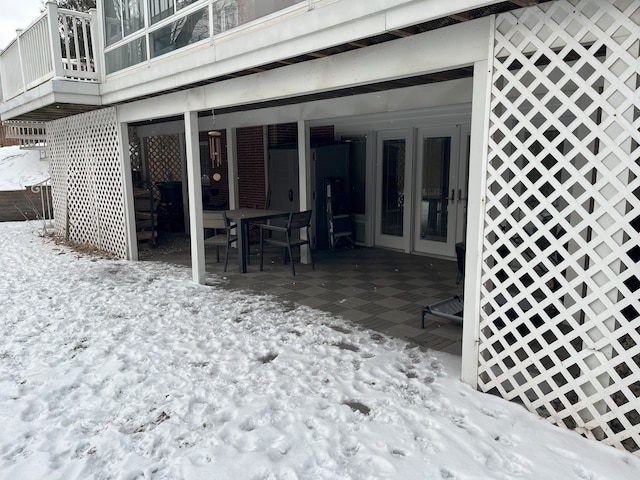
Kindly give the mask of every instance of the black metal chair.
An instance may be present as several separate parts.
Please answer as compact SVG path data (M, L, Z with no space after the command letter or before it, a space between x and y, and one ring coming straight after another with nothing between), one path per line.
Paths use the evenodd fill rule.
M231 233L231 230L237 226L228 219L224 210L219 211L208 211L206 219L204 222L204 228L214 229L215 232L213 236L206 238L204 242L205 247L210 246L216 246L216 259L219 264L220 260L219 250L220 246L225 246L225 256L224 271L227 271L229 252L230 246L238 240L237 235Z
M291 212L284 226L265 224L260 225L260 270L263 272L264 244L280 246L285 248L285 265L288 257L291 262L292 274L296 276L292 251L292 247L300 247L304 245L309 245L309 250L311 259L312 269L315 268L311 247L309 230L311 221L312 210L300 212ZM305 238L298 236L303 229L306 231ZM265 233L272 234L269 238Z
M347 209L347 204L348 200L346 192L344 191L341 178L332 178L326 184L326 206L330 249L334 250L341 238L346 239L349 247L354 248L354 243L352 238L351 223L351 219Z

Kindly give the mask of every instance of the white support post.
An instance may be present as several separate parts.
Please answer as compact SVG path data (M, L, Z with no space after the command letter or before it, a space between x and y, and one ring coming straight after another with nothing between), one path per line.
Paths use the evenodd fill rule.
M64 71L62 61L62 51L60 41L59 30L58 9L57 4L54 0L49 0L46 5L47 17L49 24L49 29L53 71L54 77L64 77Z
M310 130L309 123L303 120L297 121L298 141L299 180L299 197L300 211L312 209L314 204L313 199L312 175L315 173L312 170L310 146ZM311 261L308 244L301 247L301 263L309 264ZM312 221L312 226L310 234L313 236L315 232L315 228ZM301 232L301 235L306 235L306 232Z
M188 191L192 268L192 277L195 283L205 284L206 271L205 266L203 211L201 179L201 172L199 154L198 116L196 111L184 113L185 129L185 137Z
M138 261L138 250L135 211L135 202L133 192L132 172L130 154L128 146L129 145L128 128L127 123L118 123L119 128L120 146L119 144L122 171L123 185L122 184L123 191L125 222L125 229L128 260Z
M474 63L469 171L467 177L474 180L469 182L468 199L465 267L464 306L461 380L475 388L478 384L478 367L481 282L482 266L483 230L485 210L485 200L489 121L490 95L492 62L485 60Z
M236 128L226 128L227 151L228 171L229 205L229 209L234 209L239 208L238 170L237 148L236 135Z

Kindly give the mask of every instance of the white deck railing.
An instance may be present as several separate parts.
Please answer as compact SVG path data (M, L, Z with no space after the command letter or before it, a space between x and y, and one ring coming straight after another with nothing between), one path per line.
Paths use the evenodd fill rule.
M6 138L19 140L19 144L21 148L36 149L44 150L46 147L46 122L31 122L10 120L3 122Z
M51 177L35 185L31 186L31 191L35 193L40 193L41 201L41 211L42 215L41 219L43 222L43 234L47 236L53 233L54 225L53 216L52 193L51 191L52 187Z
M98 75L94 61L93 14L72 11L58 8L54 2L50 2L45 5L45 12L25 30L18 30L16 38L0 54L0 103L9 100L55 77L61 77L87 81L98 81Z

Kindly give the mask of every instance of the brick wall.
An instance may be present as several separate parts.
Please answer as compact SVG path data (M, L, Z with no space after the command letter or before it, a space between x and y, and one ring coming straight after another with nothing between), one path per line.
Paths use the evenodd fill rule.
M0 192L0 221L22 221L26 219L32 220L43 218L40 193L33 193L29 187L23 191L4 191Z
M293 146L297 145L297 124L292 123L286 124L268 125L268 139L269 147L286 146L286 145ZM334 125L328 125L325 126L310 127L310 138L311 144L324 143L330 143L334 141L335 135Z
M237 129L237 145L239 185L239 199L240 207L263 207L266 199L263 128L260 126ZM297 123L281 124L267 126L268 143L269 147L286 146L284 145L297 146ZM311 127L311 143L329 143L334 140L334 125Z
M318 144L330 143L334 141L335 135L334 125L328 125L326 126L311 127L310 132L311 144Z
M286 145L297 145L297 123L290 123L286 124L268 125L268 141L269 147L283 146Z

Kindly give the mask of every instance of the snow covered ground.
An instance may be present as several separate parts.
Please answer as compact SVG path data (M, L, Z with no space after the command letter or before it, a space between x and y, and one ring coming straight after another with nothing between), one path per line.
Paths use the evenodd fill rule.
M519 406L473 390L459 381L460 359L437 352L424 353L396 339L388 338L308 308L286 308L273 298L232 293L214 286L225 279L212 276L209 287L193 284L189 269L159 263L116 261L83 256L40 236L39 222L0 223L0 262L0 479L514 479L640 479L640 458L553 426Z
M0 191L17 191L22 190L27 186L35 185L45 180L49 177L49 162L40 158L40 152L36 150L21 149L18 146L0 147Z

